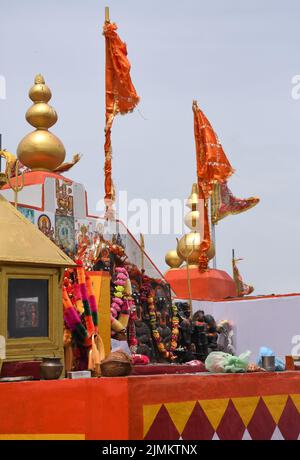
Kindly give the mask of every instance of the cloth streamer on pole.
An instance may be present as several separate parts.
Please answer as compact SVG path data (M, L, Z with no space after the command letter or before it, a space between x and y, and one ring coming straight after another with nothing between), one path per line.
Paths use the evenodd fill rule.
M103 30L103 34L105 38L106 50L105 85L105 97L106 111L105 116L106 120L105 131L105 143L104 147L105 157L105 164L104 168L105 176L105 193L106 215L107 218L114 216L112 206L115 199L115 195L112 177L112 155L111 130L114 119L117 114L125 114L134 110L139 101L139 97L136 92L131 80L130 73L131 66L127 56L127 51L126 44L120 38L117 33L117 25L109 21L108 9L106 9L106 18Z
M199 199L204 201L204 233L202 241L200 245L199 268L202 272L208 268L208 261L207 252L210 247L211 243L208 209L208 200L213 190L214 184L219 183L223 183L234 171L210 123L204 114L199 108L197 102L193 100L194 126L194 131L196 152Z

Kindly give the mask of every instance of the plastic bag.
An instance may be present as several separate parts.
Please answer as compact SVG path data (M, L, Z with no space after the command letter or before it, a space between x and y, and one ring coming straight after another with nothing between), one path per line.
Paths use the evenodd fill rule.
M222 352L211 352L207 357L205 361L205 365L206 369L210 372L217 373L225 373L224 362L226 356L231 356L226 353Z
M235 373L246 372L247 370L248 365L249 361L249 357L251 353L252 352L248 351L238 356L235 356L229 355L229 357L225 359L224 368L225 368L225 372Z
M238 356L233 356L227 353L221 352L214 352L210 353L206 359L205 364L206 369L210 372L217 373L231 373L246 372L248 364L250 353L252 352L248 351Z
M260 347L259 354L259 358L257 359L257 363L261 368L262 366L262 356L275 356L275 367L275 371L284 371L285 369L285 363L280 359L276 357L275 354L270 348L263 346L264 347Z
M131 353L130 349L126 340L124 341L118 340L111 338L111 352L120 351L122 351L130 355L131 355Z

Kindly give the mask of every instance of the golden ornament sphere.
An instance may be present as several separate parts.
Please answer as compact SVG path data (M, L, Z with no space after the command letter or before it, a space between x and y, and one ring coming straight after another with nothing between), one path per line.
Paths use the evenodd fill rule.
M167 252L165 256L165 261L167 265L171 268L179 268L183 261L183 259L182 258L178 256L176 249L175 249Z
M26 119L30 124L36 128L49 128L55 124L58 118L56 111L52 107L47 104L43 102L33 104L27 111L26 114Z
M47 85L43 84L35 84L29 91L29 96L32 101L36 103L40 102L44 102L46 103L51 99L52 95L50 88Z
M199 261L200 251L201 238L199 232L192 232L185 235L178 241L177 251L180 257L189 262L188 264L197 265ZM210 261L215 255L215 247L212 241L210 247L207 252L207 256Z
M178 255L191 264L197 264L199 257L199 250L201 241L199 232L192 232L182 236L180 240L178 241L177 250Z
M184 219L185 225L195 232L195 231L199 232L200 230L200 215L199 211L194 210L196 211L191 211L187 214L186 215Z
M190 208L191 209L196 210L198 206L199 195L198 192L198 187L197 183L194 183L192 186L192 190L190 195L187 201L186 206Z
M35 130L24 137L19 144L17 150L17 156L21 163L32 170L37 170L52 171L58 167L64 160L66 154L65 149L58 137L46 130Z
M60 139L47 130L56 123L58 117L55 110L47 104L51 97L51 91L45 84L45 80L43 76L39 74L35 78L34 85L29 92L29 96L34 103L27 111L26 116L26 120L37 129L24 137L19 144L17 150L18 158L22 164L32 170L53 171L61 165L65 158L65 149Z

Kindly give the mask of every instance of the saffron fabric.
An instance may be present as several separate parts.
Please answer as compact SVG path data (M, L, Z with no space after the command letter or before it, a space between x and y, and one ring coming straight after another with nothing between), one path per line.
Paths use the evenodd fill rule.
M120 38L117 33L117 25L114 23L104 23L103 33L106 43L106 69L105 73L106 83L105 97L106 101L106 112L105 143L104 147L105 155L105 164L104 168L105 176L105 200L114 200L114 190L112 180L111 130L114 118L118 113L125 114L133 110L139 102L139 98L133 85L131 80L130 73L131 66L127 56L127 51L126 44Z
M258 204L260 200L256 197L251 197L246 199L242 199L235 197L229 188L227 182L220 184L215 184L214 189L212 196L212 214L211 219L213 224L215 224L222 219L229 215L242 213L250 209Z
M209 250L211 243L208 210L208 199L212 192L214 184L219 182L223 182L233 173L233 169L210 123L198 106L197 102L193 100L194 126L194 130L197 165L197 177L198 181L199 199L204 199L204 233L202 241L200 245L199 266L200 271L205 271L208 266L208 262L207 251Z
M204 198L208 199L213 189L213 185L218 182L221 183L225 181L228 177L232 175L234 171L220 143L216 134L207 118L198 106L196 101L193 102L194 122L194 129L197 164L197 173L199 190L202 190Z
M240 274L237 266L237 262L242 259L237 259L233 258L232 260L233 272L233 277L236 285L237 291L237 297L241 297L245 295L249 295L254 291L254 287L245 283L244 282L241 275Z
M190 375L184 374L82 379L76 380L68 379L49 381L6 383L1 384L0 401L0 412L6 416L0 418L0 439L51 439L70 439L75 436L91 440L161 439L170 440L187 439L191 440L210 439L270 439L274 438L297 439L300 432L300 371L291 372L224 375Z

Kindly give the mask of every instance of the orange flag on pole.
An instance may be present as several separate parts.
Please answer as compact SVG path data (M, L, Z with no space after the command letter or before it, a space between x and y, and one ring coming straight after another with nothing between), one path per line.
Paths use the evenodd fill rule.
M213 224L217 223L222 219L229 215L239 214L248 210L252 208L257 205L261 200L257 197L252 197L244 199L239 198L235 197L231 191L228 186L227 181L223 182L225 183L215 185L214 190L212 196L212 209L211 220Z
M250 295L254 290L254 287L245 283L244 282L240 273L237 266L237 262L244 259L236 259L233 253L232 261L233 273L233 277L236 285L237 291L237 295L238 297L242 297L246 295Z
M126 44L120 38L117 33L117 24L109 22L109 18L107 16L103 29L103 34L105 38L106 46L105 94L106 110L105 143L104 147L105 155L105 164L104 168L105 176L105 200L107 211L111 208L112 203L114 200L114 189L112 179L112 158L111 135L111 130L114 118L118 114L125 114L134 110L139 101L139 97L136 92L131 80L130 73L131 66L127 56L127 51Z
M216 182L223 183L228 177L232 175L234 171L210 123L204 114L199 108L196 101L193 102L194 120L194 128L196 149L197 161L197 176L206 199L209 197L213 190L213 186Z
M211 245L210 232L208 213L208 199L212 192L215 183L223 183L234 171L210 123L204 114L199 108L197 102L193 100L194 124L194 130L197 165L197 171L199 198L204 200L204 235L200 247L199 266L200 270L206 270L208 266L208 261L207 252Z

